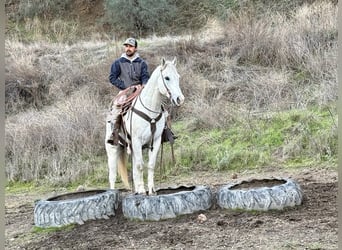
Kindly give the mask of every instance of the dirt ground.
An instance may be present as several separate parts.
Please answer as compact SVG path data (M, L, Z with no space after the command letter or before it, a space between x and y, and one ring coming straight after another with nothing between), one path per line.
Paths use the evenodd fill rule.
M304 194L303 204L293 208L287 208L281 211L251 212L220 209L215 205L209 210L201 212L207 216L207 221L201 223L196 219L200 213L179 216L177 218L154 222L141 222L126 220L120 211L109 219L88 221L84 224L51 231L36 231L34 224L34 200L48 198L52 195L63 193L63 191L42 194L26 193L6 195L5 213L6 235L5 249L264 249L337 249L338 235L337 210L337 201L338 179L336 169L328 168L308 168L285 170L273 168L268 168L262 171L245 171L236 173L228 172L196 172L189 176L169 178L166 183L155 183L159 187L165 187L181 185L209 185L214 192L222 185L238 180L247 180L252 178L289 177L298 182L302 189ZM233 174L237 174L237 179L232 180Z

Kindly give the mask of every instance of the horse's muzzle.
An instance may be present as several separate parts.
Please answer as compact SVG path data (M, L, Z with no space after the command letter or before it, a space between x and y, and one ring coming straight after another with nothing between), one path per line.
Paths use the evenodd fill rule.
M173 98L173 103L178 106L180 106L184 101L184 96L182 95L178 97L177 97L175 101Z

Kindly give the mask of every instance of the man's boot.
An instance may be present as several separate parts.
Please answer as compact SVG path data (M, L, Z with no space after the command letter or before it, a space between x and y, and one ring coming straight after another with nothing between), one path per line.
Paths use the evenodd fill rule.
M107 139L107 143L112 144L110 145L118 145L116 144L115 144L114 135L114 129L108 140Z
M119 139L119 131L121 124L121 118L122 117L118 116L115 123L114 124L114 128L110 137L107 141L107 143L111 144L112 145L118 145Z

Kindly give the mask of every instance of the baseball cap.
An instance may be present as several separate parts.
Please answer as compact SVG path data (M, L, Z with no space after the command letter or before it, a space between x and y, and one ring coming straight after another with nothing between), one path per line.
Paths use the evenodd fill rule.
M124 45L130 45L136 47L137 47L138 43L137 45L137 42L135 38L128 38L124 43Z

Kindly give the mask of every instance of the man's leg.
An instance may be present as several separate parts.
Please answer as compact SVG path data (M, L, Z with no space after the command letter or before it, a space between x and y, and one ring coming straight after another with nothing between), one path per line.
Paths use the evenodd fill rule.
M127 98L126 94L120 95L122 92L121 90L116 97L113 104L111 112L110 111L112 117L113 131L111 136L107 142L113 145L118 145L119 139L119 131L121 126L122 120L122 118L120 114L122 110L122 106L125 102Z

